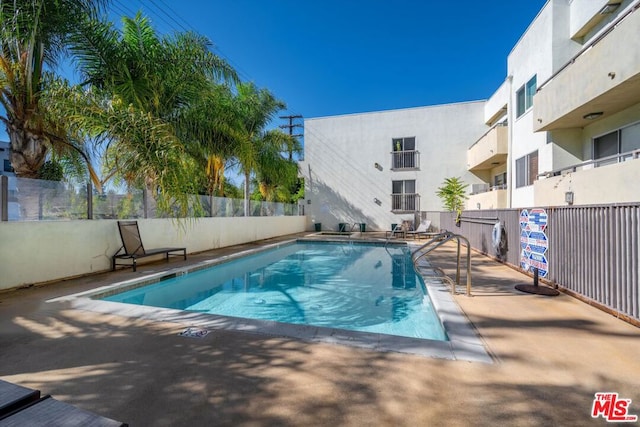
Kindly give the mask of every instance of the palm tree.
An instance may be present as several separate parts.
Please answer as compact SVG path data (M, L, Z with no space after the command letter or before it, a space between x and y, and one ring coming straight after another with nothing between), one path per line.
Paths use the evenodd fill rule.
M283 147L295 146L295 140L290 136L279 130L267 130L267 127L275 117L278 112L285 108L285 104L266 89L259 89L252 83L243 83L237 86L236 109L239 115L241 133L238 148L236 155L245 179L244 197L245 203L244 210L245 216L249 216L250 181L252 173L259 172L263 196L270 195L274 182L291 181L292 172L295 168L294 181L297 176L297 166L293 161L289 161L282 157Z
M69 118L93 138L107 136L105 163L131 184L147 186L168 209L172 200L180 206L180 214L186 214L190 202L185 194L197 192L198 173L203 173L193 155L203 137L212 135L212 120L201 122L204 99L211 103L213 89L221 81L237 81L237 76L233 69L209 50L210 41L194 33L179 33L170 37L159 37L148 19L139 14L132 18L123 18L124 27L121 34L110 23L88 20L82 22L72 41L71 51L77 61L84 80L82 85L91 89L83 92L93 96L66 105Z
M47 120L41 101L44 82L45 66L55 67L56 63L64 52L69 35L74 31L77 20L85 16L95 16L107 4L108 0L16 0L0 2L0 82L1 86L0 103L4 110L4 115L0 115L0 119L5 125L11 144L11 162L17 176L35 178L47 155L48 150L54 145L64 143L66 134L61 124Z
M291 136L279 130L271 130L264 133L262 138L256 141L258 152L256 172L256 178L258 182L258 189L264 200L271 201L285 201L289 202L291 198L291 189L296 184L298 177L298 167L297 163L288 157L289 153L300 153L300 147L298 141ZM285 153L286 157L282 155Z
M456 221L458 222L463 209L465 202L468 198L466 192L468 185L458 177L449 177L451 178L446 178L442 186L438 188L437 193L436 191L437 196L441 198L444 207L449 211L457 213Z

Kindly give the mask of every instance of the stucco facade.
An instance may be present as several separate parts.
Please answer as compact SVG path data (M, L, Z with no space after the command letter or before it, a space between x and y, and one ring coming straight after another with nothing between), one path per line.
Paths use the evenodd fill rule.
M507 207L554 206L559 205L628 202L640 201L640 193L628 183L640 179L640 164L638 160L640 147L640 57L636 54L640 49L640 1L577 0L549 0L515 46L508 57L507 84L510 88L506 115L509 125ZM522 107L522 93L527 102L529 82L533 82L530 101ZM632 165L622 165L632 160ZM553 183L544 181L551 178Z
M414 219L414 210L442 210L442 203L435 193L446 177L460 177L467 183L480 183L479 179L467 171L465 156L459 154L465 152L470 142L478 138L487 129L483 122L484 101L405 109L309 119L305 121L305 160L299 164L305 180L306 213L309 219L309 229L316 223L321 223L324 230L338 230L338 223L365 223L370 230L389 230L392 224Z
M300 169L307 182L307 211L311 222L322 222L325 229L335 229L338 223L366 222L381 230L414 216L409 212L396 212L390 183L397 180L415 180L421 211L442 209L435 191L445 178L459 175L470 187L467 209L484 209L581 204L638 202L640 194L635 184L640 181L640 27L640 0L549 0L528 27L507 57L507 75L499 88L485 101L305 120L305 159ZM420 167L413 170L390 170L392 140L415 136L416 150L420 152Z

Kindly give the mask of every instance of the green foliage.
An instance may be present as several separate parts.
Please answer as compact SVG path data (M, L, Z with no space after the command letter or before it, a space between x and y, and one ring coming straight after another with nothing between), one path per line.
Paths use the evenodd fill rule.
M38 179L52 181L62 181L64 177L63 166L58 162L51 160L45 162L38 172Z
M197 200L187 195L202 193L238 197L239 189L224 181L224 169L235 161L248 182L253 177L261 200L289 202L301 197L297 166L292 157L301 150L299 141L279 130L267 130L285 104L268 91L249 83L240 83L234 68L211 52L212 43L205 37L188 31L167 36L159 35L145 16L123 17L123 29L119 32L111 22L96 20L96 13L108 0L23 0L14 2L0 2L0 22L3 35L0 74L5 92L0 102L7 112L7 117L0 117L8 128L17 113L34 112L25 135L44 129L36 142L45 148L31 157L42 159L24 167L39 167L47 156L57 161L68 181L83 182L90 178L97 193L104 196L104 184L110 181L132 188L146 188L155 199L159 211L172 216L199 215L202 210ZM65 50L70 53L83 82L73 86L55 74L43 72L42 64ZM133 210L132 200L122 200L117 210L110 199L109 212ZM41 58L31 63L35 68L25 75L16 75L28 58ZM44 177L55 178L51 164L43 170ZM14 106L8 102L14 98L18 100ZM14 110L22 105L24 111Z
M0 120L5 125L12 147L11 162L17 176L32 178L36 178L51 149L65 143L64 120L56 121L47 116L46 106L40 100L46 86L46 67L55 68L57 61L64 55L70 35L77 29L76 23L84 17L96 16L106 4L106 0L17 0L15 1L0 1L0 90Z
M460 214L464 208L465 202L468 198L466 191L468 184L464 183L459 177L452 177L450 178L446 178L442 186L438 188L437 195L442 201L445 209L452 212L456 212Z

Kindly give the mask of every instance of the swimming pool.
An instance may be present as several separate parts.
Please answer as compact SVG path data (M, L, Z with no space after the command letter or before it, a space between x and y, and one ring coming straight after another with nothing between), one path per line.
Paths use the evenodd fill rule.
M175 324L179 336L187 326L208 331L229 331L363 348L375 351L404 353L450 360L461 360L485 363L494 363L481 339L452 296L450 288L424 257L420 259L418 276L415 289L423 292L422 303L431 303L447 340L417 338L369 331L370 325L364 325L362 330L355 330L213 314L204 311L188 311L178 308L163 308L143 305L105 300L116 295L156 284L160 289L176 277L197 278L196 273L214 266L225 266L227 287L234 287L234 282L230 280L240 268L236 262L246 258L251 260L256 267L264 270L267 265L278 261L277 252L270 249L286 248L291 251L298 246L294 243L314 241L318 238L311 237L260 245L251 249L239 249L231 254L197 261L185 267L161 269L141 274L133 278L75 294L55 298L47 302L63 304L68 308L149 321ZM386 284L386 294L378 294L376 300L381 295L387 300L386 311L393 313L395 300L395 323L402 323L404 309L399 309L398 299L393 300L394 293L413 292L413 277L400 276L399 272L408 267L405 256L406 252L417 248L407 244L390 242L388 251L379 258L375 255L359 253L359 243L343 242L334 249L333 256L318 257L311 263L306 255L301 255L298 264L315 264L315 277L330 282L343 283L333 276L337 270L339 274L343 274L334 258L343 258L352 250L352 263L365 266L363 275L373 279L382 278L381 265L392 263L391 282ZM249 303L261 306L267 303L267 299L246 291ZM257 282L259 290L262 273L248 276L247 283ZM370 243L380 246L384 241L371 239ZM355 311L342 310L345 316L353 316ZM337 290L329 301L339 301ZM427 290L429 299L425 301L423 288ZM121 273L115 273L112 277L119 277ZM144 300L140 293L137 298ZM201 283L204 290L207 284Z
M447 335L436 313L421 276L415 272L408 247L404 245L384 247L380 245L360 243L296 242L197 271L191 272L102 298L108 301L197 312L218 315L271 321L423 339L447 341Z

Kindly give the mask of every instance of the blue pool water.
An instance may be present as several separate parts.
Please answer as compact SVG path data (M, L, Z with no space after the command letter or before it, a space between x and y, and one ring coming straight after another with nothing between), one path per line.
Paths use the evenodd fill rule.
M382 247L378 245L355 243L298 242L214 266L106 297L102 300L209 313L220 315L386 334L407 337L445 341L447 337L433 308L421 277L414 270L407 246Z

